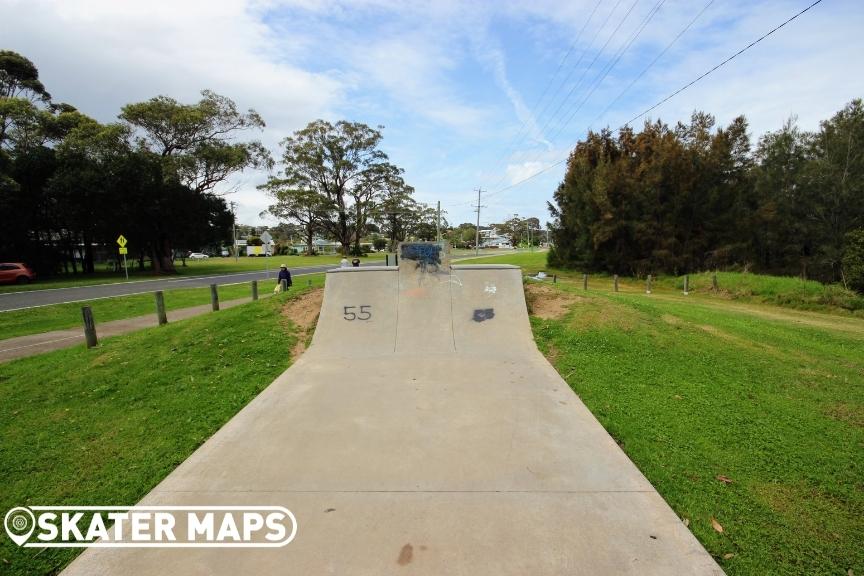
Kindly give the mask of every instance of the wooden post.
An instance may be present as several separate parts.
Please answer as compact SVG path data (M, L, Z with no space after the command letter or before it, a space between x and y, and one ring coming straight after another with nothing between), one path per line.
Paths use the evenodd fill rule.
M557 283L557 275L553 274L553 284Z
M712 275L712 290L715 292L719 291L718 290L718 283L716 270Z
M684 276L684 295L688 295L689 293L689 274Z
M647 277L646 284L646 294L651 294L652 275L650 273Z
M613 289L616 294L619 290L619 278L617 274L616 273L613 277Z
M211 299L212 311L219 311L219 303L218 288L216 284L211 284L210 287L211 295Z
M162 291L156 291L155 294L156 310L158 322L159 326L167 324L167 318L165 306L164 301L164 296Z
M84 306L81 308L84 325L84 331L87 348L94 348L98 343L96 332L95 323L93 316L91 306Z
M253 280L251 283L252 296L252 300L254 301L258 300L258 284L257 280Z
M307 287L311 287L312 283L311 284L311 279L307 279Z
M588 288L588 274L586 273L587 274L583 274L583 290L587 290Z

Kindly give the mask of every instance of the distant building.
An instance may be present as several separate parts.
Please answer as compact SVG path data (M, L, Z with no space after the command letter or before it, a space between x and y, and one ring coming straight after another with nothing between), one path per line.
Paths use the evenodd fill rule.
M497 228L493 227L486 229L480 229L480 246L483 248L487 248L510 249L512 246L509 238L500 235Z

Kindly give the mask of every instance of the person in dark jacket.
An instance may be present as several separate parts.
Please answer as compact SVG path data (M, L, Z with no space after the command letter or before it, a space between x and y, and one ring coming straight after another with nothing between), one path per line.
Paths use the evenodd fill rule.
M291 275L286 265L282 263L277 279L277 284L281 287L283 280L287 280L287 286L290 287L292 286L292 280Z

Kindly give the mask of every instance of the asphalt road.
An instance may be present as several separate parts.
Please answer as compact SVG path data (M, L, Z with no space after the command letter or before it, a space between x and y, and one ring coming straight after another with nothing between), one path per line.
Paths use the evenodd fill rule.
M159 290L168 290L182 288L207 287L211 284L232 284L257 280L261 282L267 280L267 272L259 271L218 275L146 280L87 286L25 291L0 294L0 312L55 304L75 302L152 292ZM338 263L306 267L291 268L292 276L321 272L338 267ZM270 282L274 283L279 268L270 270ZM383 261L364 262L364 265L381 265ZM259 290L267 290L262 285Z

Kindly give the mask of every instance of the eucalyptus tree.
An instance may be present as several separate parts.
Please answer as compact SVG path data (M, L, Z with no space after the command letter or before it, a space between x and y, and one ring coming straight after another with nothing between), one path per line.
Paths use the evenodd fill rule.
M272 185L296 195L320 200L320 206L329 216L321 221L322 229L341 244L343 253L349 254L352 242L359 248L359 240L365 231L369 218L377 213L377 208L392 188L405 185L401 180L402 170L390 163L386 154L379 148L382 138L381 127L374 129L362 123L339 121L334 124L323 120L315 120L283 141L282 174L272 179L266 186Z
M216 186L225 181L233 174L249 168L272 168L272 160L266 148L258 141L235 141L236 134L246 131L263 129L265 125L259 114L252 109L242 113L231 99L205 89L200 101L194 104L183 104L168 96L157 96L145 102L130 104L123 107L120 118L137 131L139 146L160 158L165 180L185 186L197 194L214 195ZM174 271L173 252L170 236L166 235L153 248L153 265L157 271ZM161 214L161 218L169 218L169 214Z

